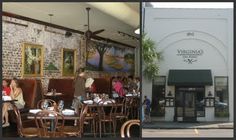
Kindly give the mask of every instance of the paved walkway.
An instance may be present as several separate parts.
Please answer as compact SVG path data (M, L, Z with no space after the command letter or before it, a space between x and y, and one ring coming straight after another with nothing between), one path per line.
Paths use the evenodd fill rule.
M194 128L203 129L233 129L233 122L199 122L193 123L177 122L163 122L153 121L155 122L146 123L142 123L142 126L145 130L145 128L152 129L190 129Z

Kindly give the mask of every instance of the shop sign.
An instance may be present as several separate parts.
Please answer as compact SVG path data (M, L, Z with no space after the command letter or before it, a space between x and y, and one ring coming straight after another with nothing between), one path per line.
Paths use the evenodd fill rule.
M197 62L199 56L202 56L204 52L202 49L197 49L193 50L189 49L178 49L177 52L177 56L179 56L183 58L183 61L189 64L191 64L195 62Z

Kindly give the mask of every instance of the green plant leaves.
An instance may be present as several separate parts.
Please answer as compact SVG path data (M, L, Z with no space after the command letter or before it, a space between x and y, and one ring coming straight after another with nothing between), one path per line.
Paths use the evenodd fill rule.
M144 77L145 77L150 80L158 76L159 68L158 63L162 58L161 52L157 52L156 49L156 45L154 41L149 38L146 37L146 34L144 34L142 38L142 55L144 66L144 72L143 70Z

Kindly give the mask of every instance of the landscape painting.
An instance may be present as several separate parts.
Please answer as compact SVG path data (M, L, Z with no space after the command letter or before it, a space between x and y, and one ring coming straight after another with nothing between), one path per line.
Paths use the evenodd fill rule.
M63 48L62 51L62 76L74 76L75 72L75 65L76 51L73 49L67 49Z
M86 62L88 71L89 70L101 71L112 72L130 72L130 73L134 72L134 57L135 59L134 53L134 49L132 48L127 48L122 46L117 47L117 46L101 42L95 42L95 41L91 43L87 49L87 55Z
M22 75L23 77L28 76L35 77L42 76L43 72L43 46L41 45L30 43L23 43L22 54Z

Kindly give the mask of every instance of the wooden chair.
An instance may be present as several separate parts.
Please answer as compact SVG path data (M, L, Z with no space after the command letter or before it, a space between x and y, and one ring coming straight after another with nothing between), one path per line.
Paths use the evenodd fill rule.
M98 119L97 120L98 116L98 111L97 107L88 107L88 111L85 117L85 121L88 121L90 126L91 132L93 133L94 137L96 137L97 123L96 123Z
M111 127L112 124L113 131L114 137L115 135L115 121L116 121L114 117L115 112L116 114L115 110L116 111L115 107L115 103L112 102L110 106L110 110L107 114L105 111L106 106L105 102L108 101L112 101L110 99L106 100L103 100L98 103L100 104L99 107L100 105L99 109L100 107L99 112L99 130L100 137L101 139L102 127L103 124L103 129L106 134L106 132L105 128L106 130L105 124L108 123L109 123L110 132L110 134L112 130Z
M130 121L126 121L122 126L120 131L121 135L122 138L126 138L126 137L130 138L130 130L131 126L136 125L140 126L140 120L128 120Z
M39 100L37 104L37 108L42 109L44 108L41 107L42 103L44 103L46 100L49 104L49 107L51 107L55 104L57 104L56 101L55 101L51 99L41 99L43 100Z
M49 138L60 137L64 137L63 133L57 132L57 129L63 130L64 128L64 121L65 123L64 117L63 115L54 111L50 111L44 110L37 113L36 112L35 119L36 125L40 134L39 136L43 138ZM49 129L50 127L50 131Z
M67 136L75 136L82 137L83 133L84 122L85 118L86 115L88 110L88 106L87 105L83 105L82 109L81 110L79 121L77 123L79 124L76 126L64 126L63 129L58 129L60 133L62 133Z
M125 100L123 100L122 104L116 104L115 107L116 111L114 112L117 112L113 114L115 121L115 131L117 127L117 125L118 123L116 122L124 122L128 120L129 112L129 111L126 107Z
M33 137L37 137L39 136L38 129L36 127L32 127L24 128L22 124L21 115L19 110L13 103L12 107L13 106L14 113L16 114L17 127L17 131L20 137L25 137L29 138Z

